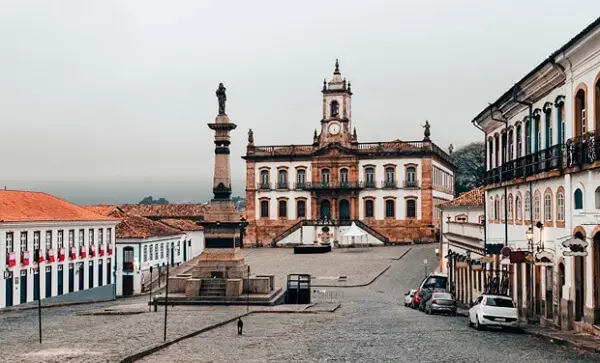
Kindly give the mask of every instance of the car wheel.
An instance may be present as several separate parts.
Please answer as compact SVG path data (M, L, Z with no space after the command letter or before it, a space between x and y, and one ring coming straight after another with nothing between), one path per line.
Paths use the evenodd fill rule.
M481 325L479 321L478 316L476 316L475 325L475 329L478 330L482 330L483 326Z
M471 315L467 316L468 326L469 328L473 327L473 323L471 321L470 316Z
M432 314L431 313L431 311L429 309L425 309L425 313L428 315Z

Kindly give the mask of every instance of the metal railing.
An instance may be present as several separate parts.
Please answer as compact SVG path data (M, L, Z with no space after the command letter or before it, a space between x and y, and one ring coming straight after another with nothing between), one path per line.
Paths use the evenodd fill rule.
M555 145L551 147L507 162L498 167L487 171L485 175L485 184L487 185L535 175L540 173L563 168L563 164L562 145Z
M417 180L404 180L403 183L403 187L406 188L419 188L419 181Z
M571 168L569 167L579 166L592 163L596 161L600 160L600 128L599 130L588 132L583 135L569 139L566 144L566 167Z

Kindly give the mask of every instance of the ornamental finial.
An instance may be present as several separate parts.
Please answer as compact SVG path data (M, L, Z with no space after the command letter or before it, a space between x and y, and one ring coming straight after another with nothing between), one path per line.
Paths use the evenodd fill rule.
M335 69L334 74L340 74L339 65L339 61L337 58L335 64Z

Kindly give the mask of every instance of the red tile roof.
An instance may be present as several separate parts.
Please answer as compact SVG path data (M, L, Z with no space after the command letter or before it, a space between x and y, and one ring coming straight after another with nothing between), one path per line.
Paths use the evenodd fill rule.
M164 223L170 227L178 229L182 231L201 231L204 229L203 227L198 225L194 222L190 220L186 219L161 219L160 222Z
M450 201L444 202L439 204L438 207L444 207L467 206L484 206L484 197L485 199L484 187L482 186L463 193L454 199Z
M87 209L93 212L103 215L108 216L112 213L117 210L119 210L119 207L115 205L82 205L82 207Z
M115 233L117 238L138 238L143 239L153 237L157 237L172 236L181 234L181 231L159 222L154 221L144 217L125 213L119 210L115 210L111 215L122 219L122 222L117 225Z
M125 212L146 217L157 218L203 218L205 211L207 208L207 204L126 204L119 207Z
M0 222L25 222L48 221L116 221L116 219L95 212L43 192L8 190L0 190Z

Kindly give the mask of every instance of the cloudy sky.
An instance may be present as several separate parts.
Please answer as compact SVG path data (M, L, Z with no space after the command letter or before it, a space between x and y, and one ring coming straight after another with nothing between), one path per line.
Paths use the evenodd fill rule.
M232 133L232 170L235 193L243 193L245 181L243 159L248 128L254 128L256 144L309 144L321 117L321 90L323 77L331 77L335 59L340 58L342 74L353 83L353 122L361 142L395 139L416 140L422 137L424 119L431 121L433 141L444 149L483 139L469 120L537 64L600 15L600 0L577 0L577 7L558 0L506 0L498 2L476 0L368 1L262 1L138 0L54 1L5 0L0 2L0 182L9 188L44 190L79 203L136 202L148 194L176 201L202 201L211 197L213 158L213 134L205 125L216 117L217 101L214 93L220 81L228 88L227 112L239 128Z

